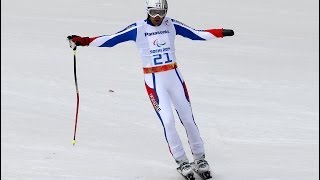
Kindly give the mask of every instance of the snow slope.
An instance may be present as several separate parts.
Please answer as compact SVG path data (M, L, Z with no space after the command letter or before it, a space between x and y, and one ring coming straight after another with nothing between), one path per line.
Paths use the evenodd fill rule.
M65 179L112 180L183 180L175 170L176 165L169 153L163 135L162 127L150 104L144 88L140 59L134 43L125 43L112 48L79 48L77 52L77 65L80 96L80 107L77 140L77 144L72 146L76 99L73 72L73 56L65 37L71 34L90 36L115 33L135 21L146 17L144 1L90 0L47 1L39 0L1 0L1 174L1 179L6 180L16 179L49 180ZM169 0L169 10L168 15L198 29L221 27L234 29L236 36L205 42L196 42L178 37L176 41L178 63L188 86L195 118L205 144L208 159L215 173L214 180L314 180L319 179L319 53L319 2L315 0L300 1L296 0L268 0L218 1L206 0L191 2ZM177 127L190 158L185 132L178 121Z

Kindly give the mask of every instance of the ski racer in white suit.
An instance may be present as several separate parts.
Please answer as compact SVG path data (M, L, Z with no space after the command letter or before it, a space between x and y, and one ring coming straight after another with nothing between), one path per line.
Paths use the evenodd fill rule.
M190 147L192 151L195 161L200 159L207 163L204 159L205 151L203 142L193 116L190 100L185 82L177 66L174 43L176 34L194 40L202 40L202 41L234 35L233 30L225 29L196 30L172 18L166 17L168 6L166 0L147 0L146 7L149 17L145 20L138 21L130 25L121 31L111 35L105 35L94 37L82 37L74 35L68 36L72 48L79 46L108 47L112 47L120 43L127 41L134 41L138 47L142 61L146 90L157 115L160 120L164 130L164 135L169 147L170 153L179 165L186 164L189 162L176 129L173 111L171 107L171 103L173 104L180 120L186 131Z

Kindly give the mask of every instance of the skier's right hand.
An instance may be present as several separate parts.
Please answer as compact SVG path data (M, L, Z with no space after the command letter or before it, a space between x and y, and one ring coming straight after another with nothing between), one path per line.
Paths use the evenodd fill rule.
M70 35L66 38L68 39L70 48L73 48L71 49L75 50L77 46L88 46L90 42L90 41L89 37L82 37L75 35Z

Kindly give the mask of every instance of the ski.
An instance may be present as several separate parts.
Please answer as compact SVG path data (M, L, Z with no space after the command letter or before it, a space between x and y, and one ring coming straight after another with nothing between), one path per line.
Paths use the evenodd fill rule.
M187 180L195 180L194 174L193 173L189 174L186 176L184 176L181 172L180 168L178 166L177 170L179 173L180 174Z

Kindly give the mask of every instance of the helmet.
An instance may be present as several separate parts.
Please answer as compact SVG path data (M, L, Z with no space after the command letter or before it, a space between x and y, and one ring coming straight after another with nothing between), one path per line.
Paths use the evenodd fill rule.
M152 16L150 13L150 9L157 10L164 10L165 15L168 9L168 7L167 0L146 0L146 10L148 14ZM160 16L162 16L161 14Z
M163 9L167 10L168 9L168 5L166 0L146 0L146 9L151 8Z

